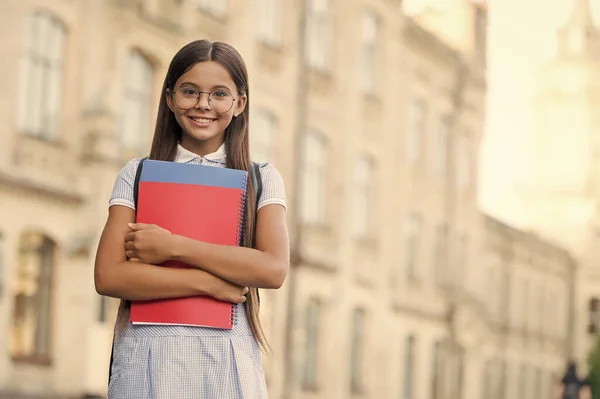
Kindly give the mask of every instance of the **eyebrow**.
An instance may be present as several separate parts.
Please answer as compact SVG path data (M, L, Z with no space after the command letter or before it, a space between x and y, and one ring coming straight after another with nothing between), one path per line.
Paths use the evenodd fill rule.
M215 85L209 90L224 89L232 93L234 92L228 87L224 85ZM192 82L187 81L182 83L181 83L180 87L188 85L188 86L192 86L198 89L200 89L200 87L196 84Z

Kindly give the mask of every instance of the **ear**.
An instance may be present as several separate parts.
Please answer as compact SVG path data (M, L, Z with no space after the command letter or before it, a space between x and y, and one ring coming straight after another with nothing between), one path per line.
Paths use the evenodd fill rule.
M247 99L246 95L240 95L237 100L236 103L236 107L234 111L234 117L238 117L244 110L246 106L247 100Z
M165 96L167 104L172 113L173 111L174 106L173 101L173 97L171 89L167 88L165 92Z

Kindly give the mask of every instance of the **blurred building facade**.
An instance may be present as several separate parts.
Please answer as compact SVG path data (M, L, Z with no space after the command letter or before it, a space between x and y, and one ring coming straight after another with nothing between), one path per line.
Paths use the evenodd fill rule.
M481 260L481 266L486 276L482 288L487 294L483 307L490 330L489 338L493 348L483 368L484 389L481 398L556 398L557 383L562 377L566 359L571 356L575 334L573 319L573 310L575 298L574 285L577 269L577 262L569 252L531 233L517 230L486 215L484 219L485 229L485 240Z
M499 392L526 392L521 389L550 389L552 376L563 370L567 341L564 328L543 332L550 302L537 302L518 288L522 277L552 288L550 300L568 304L570 259L557 248L481 215L477 206L478 152L485 120L485 6L465 0L455 2L459 10L440 22L416 21L403 16L401 0L328 1L236 0L223 1L109 0L7 0L0 7L0 41L4 50L0 79L0 125L4 127L0 155L0 391L48 395L104 394L116 301L97 296L93 282L93 255L107 212L107 203L117 172L126 161L148 151L161 84L173 54L186 43L201 37L230 42L243 54L250 73L252 153L256 159L273 161L284 177L288 196L293 262L288 281L281 290L262 293L263 321L274 353L263 360L272 398L366 398L444 399L490 397ZM520 388L520 366L539 377L541 384ZM473 27L453 37L446 29L451 26ZM559 313L568 319L568 306ZM441 41L440 36L462 40Z

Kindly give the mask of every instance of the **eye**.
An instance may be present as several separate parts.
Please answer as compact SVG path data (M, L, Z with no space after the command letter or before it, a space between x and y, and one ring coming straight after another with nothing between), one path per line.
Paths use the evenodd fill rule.
M217 90L213 92L213 95L218 98L221 98L226 97L230 95L227 91L221 90Z
M198 96L198 91L195 89L191 87L183 87L179 90L186 96L192 97L194 96Z

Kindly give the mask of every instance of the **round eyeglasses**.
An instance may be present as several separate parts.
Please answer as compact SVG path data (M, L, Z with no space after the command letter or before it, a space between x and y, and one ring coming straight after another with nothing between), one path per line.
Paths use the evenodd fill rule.
M217 89L210 92L202 92L191 86L181 86L173 92L174 100L178 107L185 110L196 108L199 103L202 94L208 94L208 105L215 112L220 114L228 112L233 106L235 99L231 93L224 89Z

